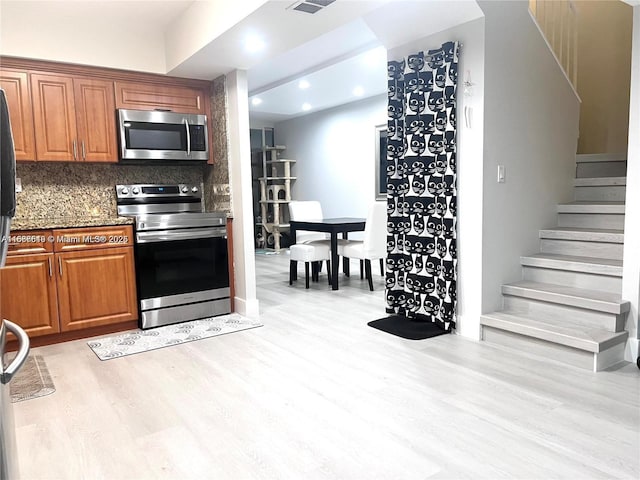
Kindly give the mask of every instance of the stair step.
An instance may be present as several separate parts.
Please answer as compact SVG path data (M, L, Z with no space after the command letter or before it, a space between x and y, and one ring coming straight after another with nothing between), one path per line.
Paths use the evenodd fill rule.
M614 333L580 327L549 325L505 312L493 312L493 313L481 315L482 339L488 343L499 345L517 352L525 357L531 353L546 361L558 361L595 371L604 369L623 361L625 342L628 336L626 331Z
M619 243L612 243L592 241L580 241L568 240L546 239L540 239L540 252L544 253L568 255L574 255L598 258L606 258L622 260L623 256L623 244Z
M515 315L508 312L495 312L481 315L481 325L490 326L570 347L594 353L598 353L626 340L629 332L610 332L605 330L595 329L573 324L562 325L554 325Z
M517 283L502 285L502 293L505 295L510 295L587 309L616 314L627 312L629 309L629 301L621 301L621 296L615 293L583 289L558 285L527 281L522 281Z
M595 201L599 202L606 201L625 201L626 197L626 177L596 177L594 178L576 178L574 181L574 200L579 201Z
M585 213L558 213L558 226L563 227L594 229L613 229L620 230L624 229L624 224L625 216L620 214Z
M626 186L626 176L621 177L605 177L583 178L578 178L574 179L574 187L585 187L608 186Z
M617 243L624 244L624 231L615 229L595 229L572 227L558 227L554 228L540 230L539 238L550 239L580 241L589 241L598 242Z
M503 306L502 310L510 312L516 315L555 325L565 325L567 322L576 325L613 332L620 332L624 329L626 314L616 314L581 308L563 304L510 295L504 295L503 300ZM621 289L621 281L618 286L618 293Z
M576 163L588 163L613 162L627 162L627 157L626 153L602 153L598 154L576 154Z
M564 204L558 204L557 209L558 213L598 214L619 214L624 215L625 211L625 206L624 202L609 202L599 201L595 202L587 201L577 201Z
M551 269L611 276L622 277L622 261L620 260L565 255L551 254L536 254L534 255L521 257L521 264L524 266L537 267Z
M627 165L626 154L585 154L576 156L576 177L581 178L608 177L622 177L626 175Z

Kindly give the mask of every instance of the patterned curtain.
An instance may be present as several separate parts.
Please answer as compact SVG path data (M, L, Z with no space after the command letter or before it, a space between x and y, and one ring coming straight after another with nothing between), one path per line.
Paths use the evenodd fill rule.
M458 42L447 42L437 49L417 53L399 61L388 61L387 189L388 211L388 247L386 285L387 313L402 315L417 320L435 323L447 331L455 327L457 254L456 249L456 103Z

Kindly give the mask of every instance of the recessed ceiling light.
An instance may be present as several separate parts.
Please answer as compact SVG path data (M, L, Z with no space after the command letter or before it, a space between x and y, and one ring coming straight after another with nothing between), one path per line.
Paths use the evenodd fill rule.
M306 89L310 87L310 83L306 80L300 80L298 84L299 88L302 89Z
M255 53L264 49L266 45L263 39L255 34L251 34L246 37L244 45L246 50L251 53Z
M258 97L253 97L251 101L252 105L256 106L261 104L262 103L262 99Z
M362 86L358 86L354 88L353 93L354 96L361 96L364 94L364 90Z
M307 111L311 109L313 107L308 103L306 102L302 104L302 109L303 111Z

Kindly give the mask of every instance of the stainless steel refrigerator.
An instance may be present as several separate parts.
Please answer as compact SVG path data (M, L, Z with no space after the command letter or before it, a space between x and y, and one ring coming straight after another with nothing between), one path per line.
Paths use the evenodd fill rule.
M11 380L24 363L29 353L29 339L25 332L17 325L3 318L0 307L0 480L15 480L18 476L17 457L13 416L13 411L9 393ZM10 224L15 212L16 205L15 190L15 154L7 104L4 90L0 89L0 267L4 267L8 245ZM6 352L6 345L8 332L13 333L18 340L19 346L18 352ZM2 286L0 277L0 306L2 295Z

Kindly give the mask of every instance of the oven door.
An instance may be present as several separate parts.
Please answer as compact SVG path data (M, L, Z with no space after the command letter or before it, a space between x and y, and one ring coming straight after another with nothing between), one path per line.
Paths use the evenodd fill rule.
M219 297L229 296L229 278L226 234L225 229L203 228L169 231L138 232L136 240L136 271L139 296L143 310L149 308L159 308L203 299L212 295Z

